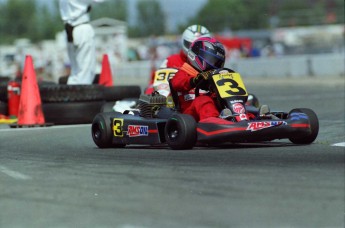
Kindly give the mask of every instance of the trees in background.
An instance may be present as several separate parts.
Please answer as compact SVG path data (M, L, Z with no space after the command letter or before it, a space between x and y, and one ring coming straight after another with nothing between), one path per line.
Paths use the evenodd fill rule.
M58 1L54 1L52 8L45 4L39 4L34 0L8 0L6 1L0 2L0 43L13 43L14 40L20 38L28 38L34 42L46 39L54 39L57 32L62 31L64 27L60 17L59 10ZM165 33L165 16L159 3L155 0L142 0L137 2L138 19L137 24L129 28L129 36L136 37L143 37L151 35L161 35ZM113 0L109 1L105 1L100 4L95 5L92 9L91 14L92 19L107 17L119 20L126 21L132 15L128 15L128 4L126 0Z
M266 4L272 0L233 0L229 1L219 0L209 0L201 9L187 24L194 24L196 23L204 25L207 27L212 28L212 31L222 31L227 29L236 30L247 28L245 29L264 28L267 26L267 17L269 9L269 4Z
M94 19L98 18L105 17L113 18L118 20L125 21L127 20L128 13L128 8L127 1L121 0L108 0L94 6L91 11L91 18Z
M344 23L344 0L310 0L306 1L296 0L282 0L278 1L268 0L208 0L208 1L195 16L188 21L186 25L180 26L181 30L190 24L199 23L211 28L214 31L220 32L226 30L260 29L265 29L275 27L302 26L326 24L339 23L337 24Z
M1 34L0 41L6 43L18 38L29 37L33 40L41 38L40 35L42 35L46 32L42 31L46 29L45 23L38 23L40 17L44 16L46 9L44 8L42 9L38 7L35 1L11 0L12 1L3 2L0 6L0 28ZM46 20L49 21L51 20L51 15L45 15L47 16ZM42 13L38 14L39 10L42 10Z
M142 37L146 37L152 35L161 35L165 34L166 30L165 29L165 14L164 14L160 4L155 0L142 0L137 2L137 9L138 13L137 17L137 25L133 26L130 30L130 34L131 36Z
M195 16L185 23L179 26L181 32L188 25L197 23L202 24L210 28L215 32L219 32L228 30L257 29L267 28L279 26L290 26L344 23L344 0L310 0L306 1L296 0L282 0L278 1L268 0L209 0L198 12L197 11ZM9 0L0 2L0 44L13 43L13 40L20 38L28 38L34 42L46 39L54 39L57 32L63 30L63 25L59 14L58 5L58 1L54 1L52 8L45 5L39 4L34 0ZM136 5L137 9L137 19L135 24L129 26L129 37L146 37L152 35L162 35L168 32L165 25L166 21L165 14L160 4L157 0L139 0ZM128 2L125 0L109 0L95 6L91 12L92 19L103 17L108 17L120 20L126 21L134 15L128 15Z

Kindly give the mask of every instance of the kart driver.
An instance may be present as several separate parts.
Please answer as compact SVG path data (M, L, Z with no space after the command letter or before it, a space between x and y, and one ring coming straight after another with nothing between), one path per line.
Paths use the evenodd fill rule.
M179 53L176 53L171 55L166 58L160 66L160 68L174 68L179 69L187 60L187 54L191 44L199 37L210 36L210 32L209 31L206 27L199 25L192 25L185 29L185 30L182 35L181 44L182 47ZM154 76L155 75L153 75L150 82L148 87L145 91L145 94L151 94L154 90L153 84Z
M193 116L196 121L203 122L231 123L231 122L218 118L220 113L217 108L214 98L210 94L202 93L197 97L195 97L195 92L194 88L211 74L212 70L224 67L225 57L225 50L223 45L215 39L210 37L202 37L197 39L192 43L188 52L187 61L179 69L171 80L172 87L178 94L181 112L185 114L189 114Z

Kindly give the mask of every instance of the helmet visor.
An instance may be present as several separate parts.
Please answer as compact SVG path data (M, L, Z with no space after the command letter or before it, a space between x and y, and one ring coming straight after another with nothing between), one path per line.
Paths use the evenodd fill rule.
M199 55L199 57L209 65L208 69L206 70L215 69L222 68L224 65L225 58L219 55L213 53L208 50L202 50L201 48Z

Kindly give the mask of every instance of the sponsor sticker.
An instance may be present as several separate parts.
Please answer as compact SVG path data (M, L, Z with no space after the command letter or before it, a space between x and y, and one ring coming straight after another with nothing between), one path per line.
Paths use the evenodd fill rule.
M136 125L128 125L128 129L127 134L129 137L148 136L148 126Z
M242 100L231 100L230 102L231 104L238 103L244 103L244 101Z
M240 115L236 115L235 117L238 122L245 120L249 120L248 116L245 114L238 114Z
M234 103L232 106L234 112L240 114L246 113L245 112L244 106L240 103Z
M113 118L113 125L112 127L114 136L117 137L123 137L123 129L122 131L123 125L123 119L119 118Z
M184 100L187 101L194 100L195 98L195 94L187 94L185 95L184 96Z
M248 123L248 125L247 130L254 131L262 130L263 129L278 126L282 125L286 125L288 124L284 121L266 121L264 122L254 122Z

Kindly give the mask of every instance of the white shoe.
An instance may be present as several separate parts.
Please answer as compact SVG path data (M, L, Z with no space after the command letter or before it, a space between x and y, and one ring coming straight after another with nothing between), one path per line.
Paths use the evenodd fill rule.
M232 111L230 109L226 108L222 110L219 116L219 118L226 119L229 117L233 116Z

